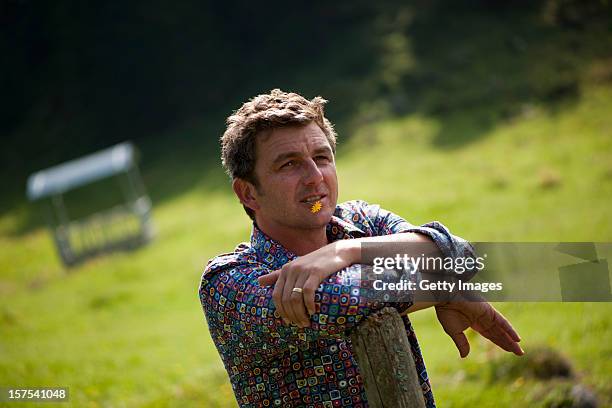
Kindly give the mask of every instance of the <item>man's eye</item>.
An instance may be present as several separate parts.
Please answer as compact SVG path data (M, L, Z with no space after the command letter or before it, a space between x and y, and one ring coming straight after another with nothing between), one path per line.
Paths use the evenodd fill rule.
M292 160L290 161L289 161L285 163L280 167L282 168L286 168L291 167L296 163Z
M320 156L316 156L315 158L317 161L321 161L326 162L330 160L329 157L321 155Z

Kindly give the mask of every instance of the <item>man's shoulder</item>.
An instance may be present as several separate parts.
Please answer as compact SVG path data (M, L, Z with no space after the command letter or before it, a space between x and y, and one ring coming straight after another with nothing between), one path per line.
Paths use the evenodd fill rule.
M249 243L244 242L237 245L234 251L220 254L212 258L208 261L204 271L204 275L216 272L222 270L242 265L248 263L249 257L253 255L253 252Z
M338 204L336 207L334 215L342 220L351 224L365 231L373 230L380 210L380 206L376 204L371 204L363 200L356 199L358 200L351 200Z
M254 251L252 251L250 244L245 242L237 245L233 252L223 253L211 258L208 262L203 272L201 280L201 286L206 285L212 278L224 273L243 269L248 267L248 266L256 263Z
M334 215L340 219L363 231L368 236L377 236L394 234L400 232L413 228L412 224L408 223L405 219L383 208L377 204L372 204L362 200L350 200L337 205Z
M373 207L378 207L375 205L370 204L363 200L357 199L347 201L337 204L334 215L342 219L348 220L353 218L355 214L360 215L367 215L368 211Z

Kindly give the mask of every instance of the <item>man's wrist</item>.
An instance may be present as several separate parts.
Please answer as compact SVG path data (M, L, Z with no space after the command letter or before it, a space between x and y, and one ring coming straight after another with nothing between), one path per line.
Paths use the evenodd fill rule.
M347 240L340 240L335 242L338 256L342 259L344 263L348 266L355 264L360 263L361 257L361 245L358 239L351 239Z
M443 304L443 302L429 301L421 301L419 302L415 302L407 309L406 309L405 313L412 313L416 311L426 309L432 307L437 307Z

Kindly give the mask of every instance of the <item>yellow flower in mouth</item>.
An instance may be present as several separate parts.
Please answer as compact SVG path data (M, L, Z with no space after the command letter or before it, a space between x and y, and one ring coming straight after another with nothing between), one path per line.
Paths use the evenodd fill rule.
M319 201L317 201L312 205L311 210L311 211L313 214L319 212L321 210L322 206L321 202Z

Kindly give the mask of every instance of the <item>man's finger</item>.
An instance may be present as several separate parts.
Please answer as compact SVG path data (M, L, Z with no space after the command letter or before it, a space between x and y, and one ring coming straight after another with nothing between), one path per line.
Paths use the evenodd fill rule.
M311 317L314 313L315 315L316 310L314 298L316 289L318 288L320 283L318 279L314 277L310 277L305 283L303 288L304 302L308 313Z
M468 341L467 338L463 332L459 332L461 333L449 334L451 338L454 342L459 352L461 358L464 358L469 354L470 350L470 346Z
M501 313L497 312L498 314L498 320L500 325L503 329L510 337L513 341L520 342L521 340L520 336L509 322Z
M297 325L300 325L299 306L299 302L303 303L301 293L296 293L292 291L296 286L297 275L292 270L285 267L282 271L281 275L285 277L282 299L283 308L289 321Z
M280 274L279 273L279 277L275 284L272 296L274 304L278 313L281 317L285 323L288 323L287 314L284 309L282 301L284 289L284 285L285 281L284 275Z
M490 319L480 319L480 321L476 323L475 327L479 333L506 351L511 352L519 356L525 353L517 343L521 338L508 321L504 318L502 314L492 308L493 313L490 317Z
M292 315L295 317L289 319L296 323L300 327L305 327L309 326L309 321L303 301L302 293L297 292L293 292L291 296L289 304L287 308L292 310Z
M479 331L484 337L488 339L492 342L506 351L511 352L519 356L524 354L524 352L515 340L511 338L511 336L499 326L495 326L485 330Z
M275 283L278 279L280 275L280 272L281 271L277 270L262 276L258 277L258 281L260 286L269 286Z
M305 298L306 294L304 291L304 289L308 275L304 274L299 274L299 275L295 282L294 287L303 289L301 293L295 291L292 295L292 300L293 308L294 312L299 319L300 325L302 327L306 327L310 326L310 317L307 311L305 304Z

